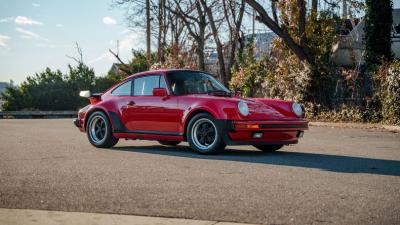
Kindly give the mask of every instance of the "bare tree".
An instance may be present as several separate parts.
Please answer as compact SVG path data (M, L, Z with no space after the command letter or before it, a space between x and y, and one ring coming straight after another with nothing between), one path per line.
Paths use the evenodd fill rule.
M171 0L167 0L167 4L165 8L168 9L175 9L173 10L167 10L168 16L168 21L170 25L169 28L170 26L171 42L171 46L175 46L177 47L181 45L181 42L180 42L182 34L184 33L185 26L179 16L178 16L174 13L170 12L172 11L176 11L178 10L177 8Z
M206 32L206 28L208 24L206 17L206 13L203 9L201 3L197 0L191 1L193 0L188 0L183 2L177 1L179 0L174 0L175 7L166 7L169 11L181 19L190 36L195 40L196 47L195 51L197 56L198 65L198 69L205 70L205 66L204 62L205 56L204 57L205 42L207 38Z
M84 64L83 59L83 55L81 47L79 45L77 41L75 44L76 45L75 47L79 56L79 58L78 58L74 56L65 55L67 56L67 57L73 60L79 64Z
M226 80L229 81L231 77L231 68L235 65L236 51L238 44L242 23L245 9L245 5L244 0L240 0L240 3L236 0L226 0L222 1L224 12L224 18L226 18L226 22L228 26L229 31L228 54L227 61L228 59L228 64L227 68L228 68L226 75Z
M128 75L130 75L132 72L129 65L122 61L119 55L119 41L117 41L117 52L116 54L113 50L109 49L109 52L119 61L121 65L118 68Z
M301 61L305 61L312 65L313 63L313 57L305 44L305 40L306 36L305 33L306 19L306 4L304 0L297 0L298 20L298 34L300 40L298 44L295 40L295 38L290 35L286 28L289 25L284 20L282 26L277 22L277 18L273 19L270 17L265 8L261 5L255 0L245 0L247 4L248 4L258 13L257 20L263 23L276 34L281 38L286 45L297 57Z
M214 5L218 2L215 1L211 3L211 6L208 6L205 0L199 0L201 3L205 12L207 15L208 19L214 39L216 46L217 53L218 57L219 67L219 75L220 81L224 83L225 84L227 84L225 68L225 64L223 48L219 35L219 31L217 27L211 7L213 7L213 3Z

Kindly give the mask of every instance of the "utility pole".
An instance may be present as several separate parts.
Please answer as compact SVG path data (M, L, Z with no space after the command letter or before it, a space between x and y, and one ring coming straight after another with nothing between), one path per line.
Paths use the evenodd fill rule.
M147 58L147 63L150 68L151 54L151 37L150 24L151 20L150 15L150 0L146 0L146 36Z

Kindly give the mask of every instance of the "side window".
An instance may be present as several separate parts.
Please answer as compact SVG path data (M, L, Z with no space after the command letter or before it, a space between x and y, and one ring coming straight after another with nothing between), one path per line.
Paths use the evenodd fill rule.
M167 86L166 82L164 78L164 76L160 76L160 88L167 88Z
M153 94L153 90L154 88L158 88L160 85L160 76L156 75L158 76L147 76L136 78L134 81L134 96L152 96Z
M111 93L112 95L121 96L130 96L132 92L131 93L132 89L132 81L128 81L126 82L114 89Z

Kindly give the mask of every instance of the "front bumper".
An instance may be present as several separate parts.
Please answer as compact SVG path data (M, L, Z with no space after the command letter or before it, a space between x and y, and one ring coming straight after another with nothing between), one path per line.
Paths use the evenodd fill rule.
M303 132L308 129L308 122L304 120L295 120L293 121L219 121L221 127L222 135L224 142L228 145L283 145L294 144L298 143L298 139L303 136Z

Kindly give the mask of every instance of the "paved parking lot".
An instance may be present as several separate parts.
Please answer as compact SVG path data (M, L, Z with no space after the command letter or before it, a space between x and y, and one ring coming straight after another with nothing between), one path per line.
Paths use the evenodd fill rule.
M281 152L265 154L247 146L229 147L226 153L216 156L202 156L190 151L185 143L176 147L162 147L157 142L141 141L121 141L114 149L96 149L90 145L85 136L73 126L71 120L59 119L37 120L0 120L0 208L42 209L64 211L112 213L172 217L205 220L276 224L400 224L400 134L373 130L312 127L298 145L285 147Z

